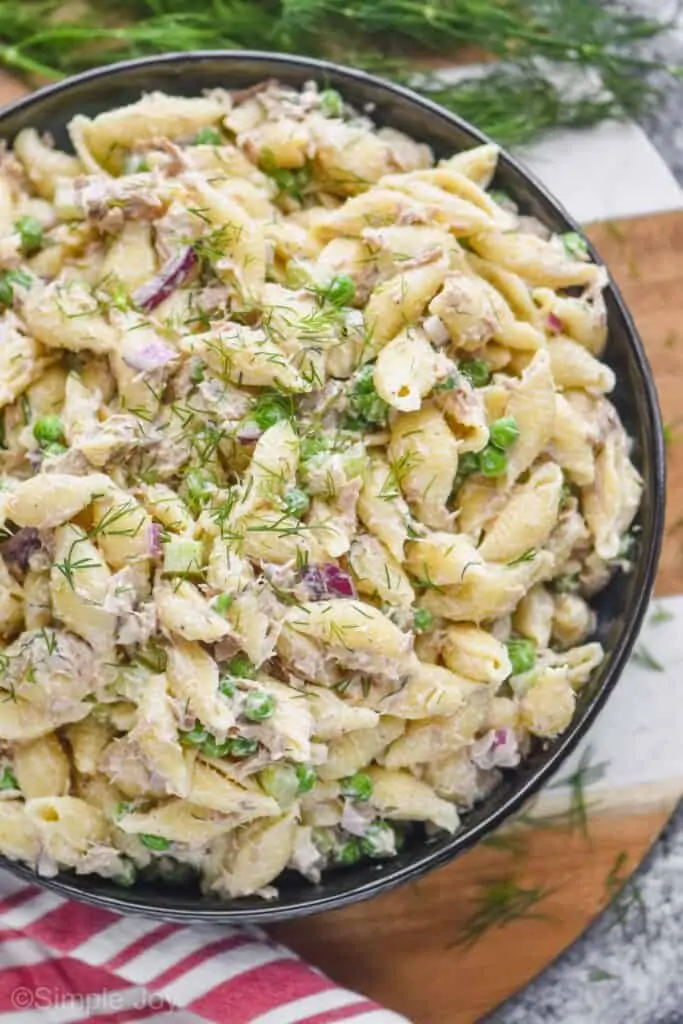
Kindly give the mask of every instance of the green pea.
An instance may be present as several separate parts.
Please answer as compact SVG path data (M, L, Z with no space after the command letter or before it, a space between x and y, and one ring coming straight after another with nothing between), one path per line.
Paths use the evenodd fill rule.
M269 694L263 691L250 691L247 695L243 710L243 714L248 720L256 722L264 721L272 716L275 710L275 702L273 697Z
M341 865L350 866L358 862L361 857L361 848L357 839L353 838L345 842L336 852L335 859L337 863Z
M216 146L221 144L222 140L220 133L215 127L205 126L198 130L194 138L193 143L195 145L211 145Z
M63 426L61 418L56 415L48 415L37 418L33 426L33 433L34 437L39 443L42 446L52 443L59 442L63 436Z
M518 438L520 432L515 418L511 416L507 416L496 420L491 424L489 430L491 443L500 449L505 450L512 446Z
M350 276L344 274L334 276L329 285L322 292L322 297L333 305L338 307L347 306L353 301L356 291L355 285Z
M5 767L0 778L0 790L17 790L20 788L17 780L12 768L10 767Z
M582 236L575 232L569 232L559 236L566 252L570 257L580 260L584 260L589 256L589 252L587 242Z
M479 470L483 475L491 478L495 478L502 475L507 470L507 457L505 453L498 448L492 445L488 445L479 455Z
M246 655L238 654L233 657L228 663L227 667L227 671L231 676L244 679L254 679L256 676L256 668Z
M243 758L251 756L257 752L258 748L258 741L254 739L245 737L238 736L233 739L231 751L232 756L238 758Z
M299 784L295 768L288 764L274 764L266 767L259 774L259 783L266 793L275 799L282 809L286 809L292 806L299 792Z
M232 605L234 600L234 595L227 593L222 593L215 597L213 601L213 608L221 615L225 615Z
M306 492L299 488L293 488L286 492L283 499L285 508L288 514L296 518L302 518L306 513L310 506L310 499Z
M30 288L32 283L32 279L26 272L19 270L8 270L0 275L0 305L9 306L12 304L14 296L14 285L20 285L24 287Z
M453 372L435 385L433 390L436 392L445 392L453 390L460 384L460 374L456 372Z
M295 170L282 168L278 165L274 154L269 149L265 149L260 153L259 165L261 170L272 178L280 191L300 200L303 192L310 182L311 176L310 168L305 167Z
M313 768L309 765L301 764L295 766L296 775L298 780L298 793L301 794L308 792L313 789L317 782L317 775Z
M255 406L248 415L247 419L253 420L262 431L266 430L270 427L283 420L290 418L291 414L291 408L289 403L285 399L270 395L260 397L257 401Z
M365 773L359 772L351 776L347 777L341 780L341 785L340 789L341 795L357 802L365 802L369 801L373 793L373 786L372 779Z
M340 118L343 114L343 101L341 96L335 89L325 89L320 95L320 111L327 117Z
M465 452L460 457L458 464L457 477L464 478L478 472L480 467L479 460L479 454L474 452Z
M380 859L396 855L396 836L394 830L387 822L377 821L369 824L360 842L361 850L365 855L373 859Z
M181 743L186 746L197 746L201 747L207 740L209 735L208 731L199 724L195 724L194 728L187 730L179 731L179 738Z
M389 406L377 393L374 381L374 365L368 363L359 370L355 377L352 388L348 397L348 404L350 416L349 426L353 429L360 429L370 426L386 426L388 420Z
M514 638L507 641L506 646L510 662L513 676L530 671L534 666L536 658L535 646L532 640L520 638Z
M40 221L36 218L32 216L24 216L15 222L14 226L20 235L21 239L22 249L25 255L29 256L34 254L41 249L43 242L43 227Z
M413 621L414 628L416 632L421 633L430 629L433 623L433 616L431 612L426 609L418 609L414 612Z
M219 741L210 732L201 747L201 753L208 758L223 758L229 756L232 751L232 740L229 738Z
M489 195L492 200L500 205L509 205L512 201L510 197L505 191L492 189L489 191Z
M460 373L465 376L472 386L476 388L483 387L488 384L491 378L491 370L487 363L481 360L474 359L460 363L459 368Z
M57 442L51 442L42 447L46 455L57 456L63 455L68 450L66 446Z
M233 698L236 692L236 687L234 681L230 676L222 675L219 680L219 689L222 694L229 698Z
M146 847L154 851L163 851L169 849L172 844L169 840L161 836L141 833L138 837L141 843Z

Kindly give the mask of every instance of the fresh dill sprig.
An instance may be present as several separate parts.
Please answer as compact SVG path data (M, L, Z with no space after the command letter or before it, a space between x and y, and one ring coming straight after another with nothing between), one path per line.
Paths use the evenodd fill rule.
M661 673L665 671L664 667L643 643L640 643L634 650L631 658L632 662L640 667L651 671L655 671Z
M675 617L673 613L661 605L657 605L652 612L649 619L649 625L653 626L666 623L673 620Z
M483 935L492 928L502 928L515 921L522 920L550 920L549 916L533 909L556 890L542 886L522 887L512 877L482 883L473 912L465 922L453 946L471 946Z
M648 75L654 69L677 75L681 70L644 58L639 43L670 28L667 23L584 0L444 0L435 5L415 0L348 0L341 6L334 0L220 0L198 0L189 11L183 0L125 0L115 5L96 0L64 8L60 0L6 0L0 7L0 63L20 74L53 79L108 62L149 54L210 48L233 50L243 48L299 53L342 61L410 85L470 120L505 144L525 142L545 129L560 126L587 126L614 116L637 115L653 103L658 94ZM474 46L504 62L490 73L448 85L427 70L429 56L446 52L457 62L459 49ZM571 66L589 82L596 71L606 90L587 88L577 97L574 90L555 86L540 69L542 61Z
M615 926L621 925L624 930L635 915L638 919L638 927L647 934L648 929L647 908L641 892L635 879L623 872L629 858L625 851L619 851L605 879L605 899L611 904L611 917L608 921L607 930L611 931Z
M592 983L611 980L619 980L617 975L615 975L601 968L592 968L587 979Z
M578 828L584 837L588 840L588 818L591 805L587 798L587 787L603 778L607 767L607 762L592 763L593 752L591 747L587 747L582 755L577 769L568 776L561 778L549 785L548 790L568 786L570 790L569 801L566 809L555 813L537 816L533 814L533 807L515 819L517 823L533 828L555 828L568 827L572 830Z
M511 853L513 857L523 856L527 851L527 844L526 837L517 830L507 829L506 830L487 837L482 841L482 845L501 852Z

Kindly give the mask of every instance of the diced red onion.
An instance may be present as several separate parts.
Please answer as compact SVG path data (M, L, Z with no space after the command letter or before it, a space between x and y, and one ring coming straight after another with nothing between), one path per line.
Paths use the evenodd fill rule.
M148 526L147 530L146 543L148 553L151 557L156 558L160 556L162 552L161 537L162 528L160 523L151 522Z
M133 369L146 372L161 368L177 358L178 354L174 348L160 340L156 340L144 345L138 350L124 355L124 362Z
M302 579L313 600L324 600L332 598L354 598L356 594L352 579L346 572L334 563L328 563L320 565L305 567L302 572Z
M0 553L6 562L13 564L23 571L27 570L31 555L42 546L38 530L32 527L21 528L15 535L0 543Z
M560 318L555 315L554 313L550 312L547 317L547 328L554 333L560 333L564 330L564 326Z
M176 288L183 284L198 262L197 254L191 246L186 246L181 249L164 264L159 273L135 292L133 298L136 305L145 312L150 312L163 302Z
M491 730L473 743L470 752L471 761L484 771L494 768L509 768L517 766L520 760L520 754L516 735L512 729L503 728Z

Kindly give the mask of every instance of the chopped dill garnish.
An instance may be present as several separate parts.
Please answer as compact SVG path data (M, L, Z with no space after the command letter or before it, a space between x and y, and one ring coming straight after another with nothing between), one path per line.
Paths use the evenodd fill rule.
M531 548L516 558L506 563L507 567L513 567L533 560L536 556L538 552L535 548Z

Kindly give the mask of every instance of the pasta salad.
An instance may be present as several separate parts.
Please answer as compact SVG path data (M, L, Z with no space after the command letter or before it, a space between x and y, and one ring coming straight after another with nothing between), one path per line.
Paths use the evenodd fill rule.
M592 263L580 235L555 236L490 187L499 151L487 144L436 162L429 148L352 110L335 90L266 84L190 98L154 93L129 106L70 121L71 156L31 128L21 131L0 162L0 641L0 852L49 876L65 868L131 885L139 877L179 883L198 878L204 891L222 898L274 894L273 882L288 868L317 883L325 868L393 856L409 831L454 833L461 819L537 743L559 736L572 721L577 693L603 658L589 601L628 560L629 532L642 493L626 433L609 398L615 373L599 359L607 336L604 269Z

